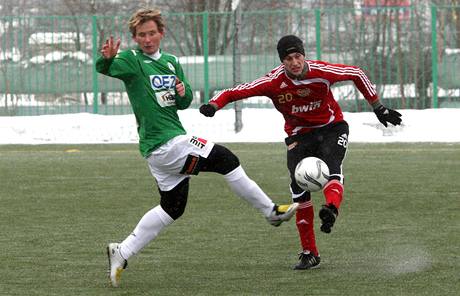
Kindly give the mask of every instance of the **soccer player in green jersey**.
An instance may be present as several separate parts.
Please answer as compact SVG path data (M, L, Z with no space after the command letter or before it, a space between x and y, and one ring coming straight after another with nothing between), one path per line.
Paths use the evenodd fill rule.
M162 229L171 224L184 213L189 189L189 179L191 175L196 175L201 171L222 174L232 190L260 211L272 225L279 226L283 221L287 221L295 214L298 204L276 205L243 170L236 155L222 145L218 145L199 137L187 135L179 119L177 111L189 107L193 97L192 91L177 57L162 51L159 46L164 35L165 25L160 11L153 9L141 9L133 14L129 22L129 28L137 47L129 50L119 52L120 39L109 38L102 47L101 52L102 56L97 60L96 69L103 74L123 80L138 126L140 152L147 161L149 168L157 183L160 195L160 204L149 210L140 220L130 235L120 243L110 243L107 248L109 264L109 277L111 286L119 287L121 273L125 268L130 257L136 254L158 235Z

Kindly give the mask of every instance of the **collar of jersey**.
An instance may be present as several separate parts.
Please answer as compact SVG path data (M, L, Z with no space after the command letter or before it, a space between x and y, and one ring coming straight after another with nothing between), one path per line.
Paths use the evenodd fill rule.
M158 60L160 59L162 54L161 53L159 49L155 53L151 55L143 54L146 55L154 60Z
M162 55L160 49L158 49L155 53L150 55L145 53L141 51L143 54L143 55L148 57L156 61L160 59Z

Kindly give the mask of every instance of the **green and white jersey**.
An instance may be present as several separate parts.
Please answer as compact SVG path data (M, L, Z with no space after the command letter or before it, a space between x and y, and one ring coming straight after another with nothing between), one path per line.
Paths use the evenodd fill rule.
M187 109L193 98L192 90L184 75L183 70L177 58L173 55L161 52L153 58L145 54L138 48L121 52L111 59L99 58L96 63L96 70L100 73L123 80L138 125L139 147L141 153L145 158L154 150L175 136L187 134L180 121L177 110ZM183 82L186 92L184 98L175 93L175 83L176 77Z

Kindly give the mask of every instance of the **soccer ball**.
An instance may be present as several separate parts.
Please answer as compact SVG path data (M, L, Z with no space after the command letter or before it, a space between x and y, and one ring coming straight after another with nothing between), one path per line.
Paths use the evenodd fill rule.
M296 167L295 172L295 178L298 185L303 189L310 192L315 192L321 190L328 181L329 175L329 169L326 163L322 160L318 158L314 157L306 157L299 162Z

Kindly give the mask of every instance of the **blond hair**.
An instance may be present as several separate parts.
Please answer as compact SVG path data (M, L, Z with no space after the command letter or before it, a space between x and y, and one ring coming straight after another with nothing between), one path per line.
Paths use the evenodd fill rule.
M129 25L129 29L133 36L137 35L136 34L136 30L137 26L138 26L148 21L149 21L153 20L157 25L159 32L162 33L164 32L165 24L163 19L161 15L161 11L157 9L142 8L135 12L131 17L128 24Z

